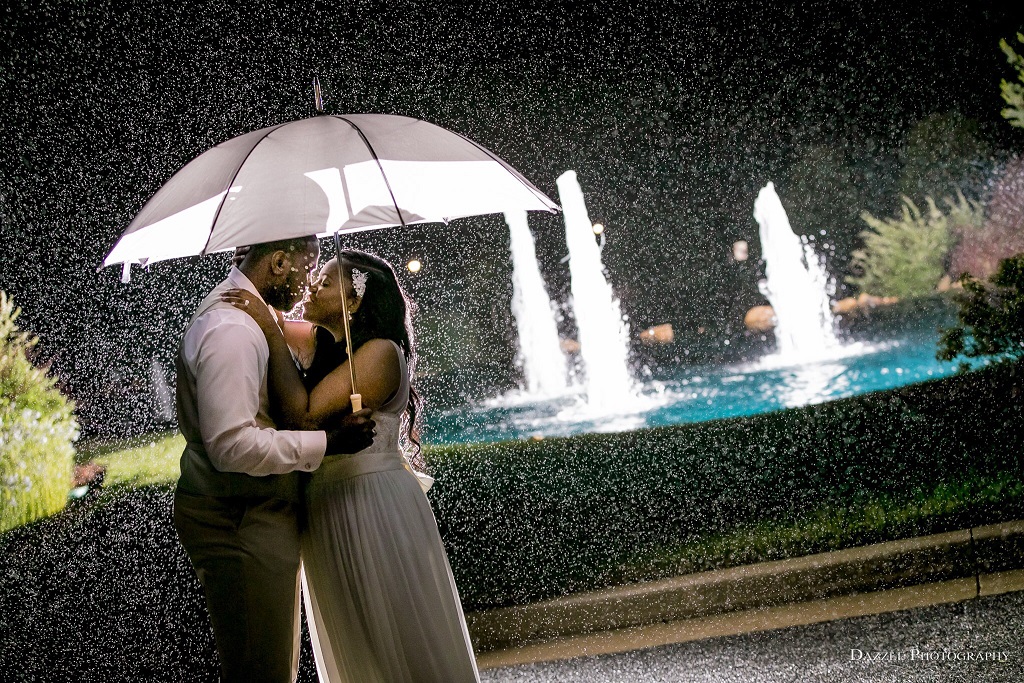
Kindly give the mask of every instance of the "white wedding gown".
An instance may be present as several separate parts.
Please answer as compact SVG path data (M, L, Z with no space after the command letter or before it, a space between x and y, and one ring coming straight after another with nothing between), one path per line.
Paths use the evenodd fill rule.
M306 492L307 527L302 537L303 592L318 674L322 683L384 683L417 682L456 683L480 680L456 586L429 502L399 449L399 428L410 395L404 356L396 344L404 381L393 399L373 413L377 434L372 446L356 455L323 465L312 476Z

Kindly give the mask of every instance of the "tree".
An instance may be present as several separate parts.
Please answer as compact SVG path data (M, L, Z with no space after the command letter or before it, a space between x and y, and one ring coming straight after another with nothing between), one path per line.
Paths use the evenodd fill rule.
M999 45L1002 50L1006 55L1008 63L1016 70L1019 83L1015 83L1002 79L1000 85L1002 97L1008 106L1001 111L1002 116L1008 120L1012 126L1024 128L1024 56L1019 55L1005 39L1001 39ZM1024 33L1017 33L1017 42L1024 44Z
M932 293L945 272L945 258L951 244L952 237L947 216L940 211L931 197L926 197L928 213L923 213L909 197L904 196L901 218L880 219L865 211L860 216L870 227L861 233L865 248L853 251L853 270L861 274L848 277L847 281L859 287L861 291L881 296L894 296L902 298L924 296Z
M960 356L971 358L987 356L999 356L1015 359L1024 357L1024 254L1019 254L1001 261L996 272L987 283L969 276L962 277L963 291L958 296L959 311L957 325L943 331L936 356L941 360L953 360Z
M919 201L926 196L943 197L962 191L969 196L978 196L986 177L986 170L991 154L990 146L981 138L978 122L954 112L931 114L916 124L908 133L901 152L903 167L900 184L902 193Z
M1024 251L1020 251L1024 224L1024 211L1021 207L1022 189L1024 177L1024 160L1018 158L1010 162L996 183L992 195L989 219L977 233L986 237L974 260L981 262L974 270L982 270L997 249L1017 251L1016 255L1001 260L987 283L965 272L959 280L964 289L957 297L959 308L957 326L943 330L936 356L940 360L953 360L961 356L972 358L987 356L1001 356L1013 359L1024 357ZM1021 83L1012 83L1003 79L1000 84L1002 97L1008 106L1000 112L1012 126L1024 128L1024 58L1003 38L999 44ZM1024 33L1017 33L1017 42L1024 44ZM969 369L965 362L960 370Z

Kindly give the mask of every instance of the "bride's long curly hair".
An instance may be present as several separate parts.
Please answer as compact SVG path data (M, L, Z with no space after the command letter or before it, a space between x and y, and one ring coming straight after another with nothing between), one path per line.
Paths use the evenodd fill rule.
M350 278L352 267L367 273L365 292L359 307L352 315L350 326L354 351L371 339L380 338L393 340L401 348L405 357L409 379L410 395L403 422L410 460L419 470L424 467L419 434L419 421L423 402L413 383L417 358L412 320L414 305L398 281L394 269L388 262L373 254L355 250L342 250L339 263ZM314 385L347 359L345 342L336 343L331 334L322 328L317 328L317 349L312 363L306 373L307 380Z

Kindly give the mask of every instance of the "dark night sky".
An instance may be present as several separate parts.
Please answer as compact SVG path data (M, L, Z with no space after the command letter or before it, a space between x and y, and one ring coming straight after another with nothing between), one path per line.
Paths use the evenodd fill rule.
M578 172L592 217L609 225L605 262L634 328L670 321L682 332L701 326L730 334L746 306L758 303L756 262L741 269L727 257L734 239L758 240L751 206L760 186L774 179L785 203L787 182L813 145L835 150L850 166L857 211L890 212L898 205L901 144L916 122L931 114L954 111L978 121L993 163L1024 146L1024 136L1000 119L999 79L1013 76L996 43L1024 27L1024 8L1007 2L783 2L761 7L739 2L597 2L581 6L499 2L306 2L281 9L276 2L9 2L2 11L0 143L0 239L9 254L0 267L0 284L24 309L22 325L41 336L41 352L85 406L102 387L143 375L154 355L168 367L178 335L195 304L224 271L223 257L160 264L123 286L116 268L96 274L95 266L144 201L181 165L218 142L246 131L311 114L309 81L316 72L325 84L327 101L338 110L414 115L463 133L503 156L555 199L555 178L570 167ZM505 366L511 358L507 234L500 216L418 228L404 235L388 230L350 239L399 262L418 254L431 267L409 284L423 311L424 367L466 362L460 343L478 360ZM563 302L569 291L561 219L536 215L531 220L551 294ZM830 267L840 278L860 228L853 219L831 227Z

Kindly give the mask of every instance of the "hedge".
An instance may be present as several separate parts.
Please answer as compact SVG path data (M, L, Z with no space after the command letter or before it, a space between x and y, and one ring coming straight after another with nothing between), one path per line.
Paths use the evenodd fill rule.
M715 537L768 521L786 523L827 510L853 510L866 502L901 494L904 498L970 477L1019 479L1024 459L1020 436L1022 365L1002 364L968 374L810 407L736 419L619 433L428 449L427 462L437 482L429 494L467 610L517 604L606 585L624 560L647 551ZM949 519L953 526L974 524L972 519Z

